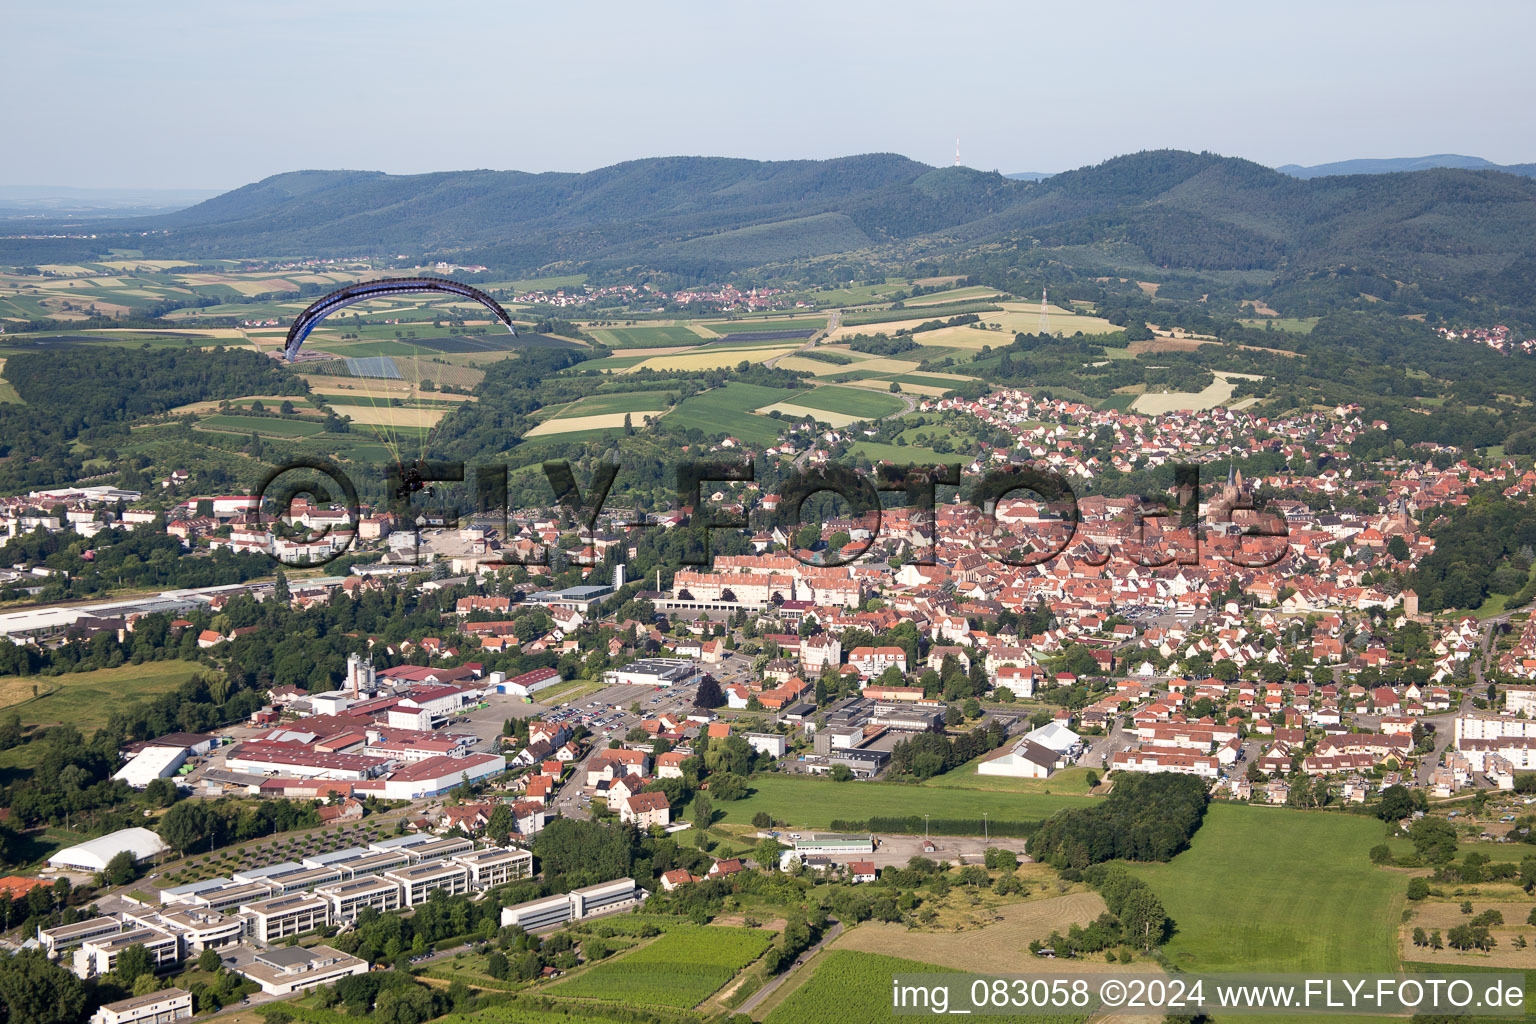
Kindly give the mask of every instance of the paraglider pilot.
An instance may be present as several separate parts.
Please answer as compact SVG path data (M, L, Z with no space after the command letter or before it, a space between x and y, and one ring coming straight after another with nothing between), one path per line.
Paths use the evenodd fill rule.
M426 486L423 476L424 463L419 461L408 465L400 465L398 472L401 483L395 493L396 499L405 499L408 495L424 490L429 498L435 497L435 489Z

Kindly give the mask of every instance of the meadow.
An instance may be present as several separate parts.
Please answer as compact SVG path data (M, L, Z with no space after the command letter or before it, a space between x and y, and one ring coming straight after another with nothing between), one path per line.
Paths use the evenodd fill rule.
M1133 864L1130 869L1152 886L1178 928L1164 949L1173 964L1188 971L1327 971L1384 972L1397 970L1396 931L1403 908L1408 876L1372 866L1367 853L1383 839L1384 827L1369 817L1214 803L1188 849L1166 864Z
M1064 808L1087 806L1093 798L1044 792L1034 793L998 792L967 788L876 782L839 782L802 776L766 774L752 778L753 793L744 799L721 805L726 821L745 825L760 810L787 826L828 829L834 819L859 820L881 816L930 815L935 818L981 819L984 812L996 820L1041 820Z
M760 929L672 925L658 940L602 963L554 987L560 996L592 998L661 1006L687 1007L697 1004L730 981L736 973L761 956L772 940L773 933Z
M114 707L143 698L154 697L173 690L196 675L204 667L188 661L173 660L151 662L56 676L0 676L0 709L17 708L25 725L72 724L86 733L104 724ZM39 696L33 698L34 686Z

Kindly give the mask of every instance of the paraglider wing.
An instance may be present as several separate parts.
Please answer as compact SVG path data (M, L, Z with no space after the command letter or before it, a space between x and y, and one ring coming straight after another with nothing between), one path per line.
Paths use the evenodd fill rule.
M324 319L335 311L357 302L394 295L429 292L451 294L474 300L488 308L515 337L516 331L509 315L500 304L481 290L452 280L426 277L380 279L348 286L326 295L305 309L295 320L288 333L284 351L285 358L290 362L295 359L306 337Z

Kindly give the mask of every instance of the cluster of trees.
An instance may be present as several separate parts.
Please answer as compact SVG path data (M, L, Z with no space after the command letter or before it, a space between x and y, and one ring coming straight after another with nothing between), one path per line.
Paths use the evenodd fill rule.
M315 828L321 824L317 808L313 802L280 798L245 804L239 802L189 800L176 803L160 818L156 831L168 845L183 853L206 850L279 832Z
M128 423L190 402L255 394L303 395L308 389L302 378L283 372L269 359L248 350L101 347L61 345L44 352L26 352L8 357L5 374L25 403L0 403L0 491L11 493L74 480L83 476L83 452L71 450L71 442L108 443L126 437Z
M1209 798L1203 781L1193 777L1162 773L1121 777L1109 797L1091 807L1060 811L1044 823L1031 840L1031 855L1061 868L1081 868L1111 860L1165 861L1184 848L1200 826Z
M925 732L897 743L892 749L890 771L892 775L927 779L969 762L999 747L1007 738L1007 731L999 722L994 722L952 738L938 732Z

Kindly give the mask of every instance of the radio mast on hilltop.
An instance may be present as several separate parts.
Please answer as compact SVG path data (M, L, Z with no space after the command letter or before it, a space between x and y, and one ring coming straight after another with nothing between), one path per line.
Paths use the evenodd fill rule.
M1050 333L1047 294L1046 288L1042 285L1042 299L1040 309L1037 333L1042 335L1046 335Z
M961 166L960 149L960 140L958 136L956 140L955 165L957 167Z

